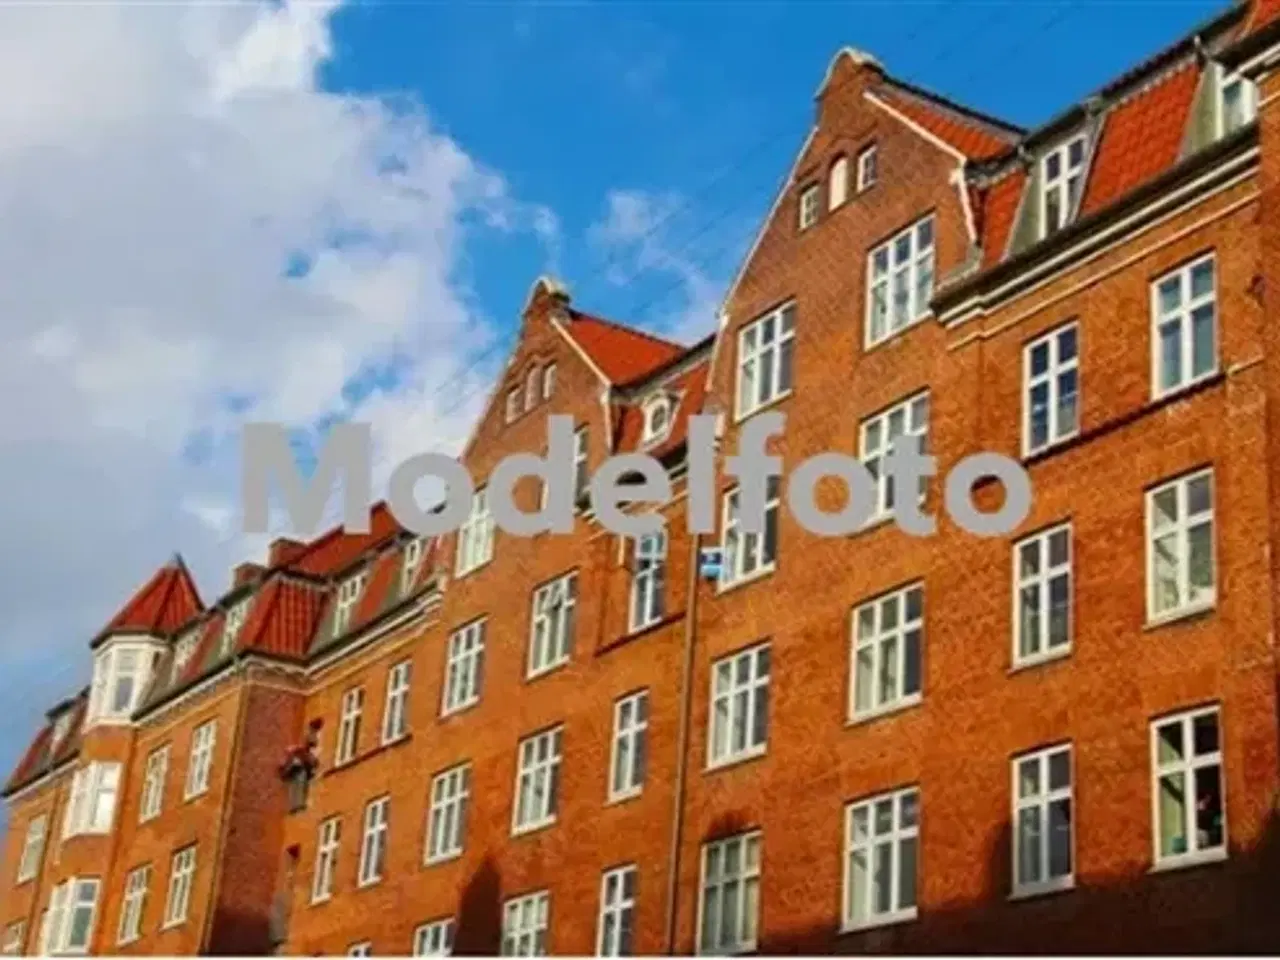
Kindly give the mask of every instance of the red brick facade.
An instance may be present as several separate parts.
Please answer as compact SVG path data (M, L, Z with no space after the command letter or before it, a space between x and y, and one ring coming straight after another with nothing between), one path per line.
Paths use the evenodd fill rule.
M529 943L556 954L590 954L612 945L601 918L608 870L633 867L625 898L632 953L1276 951L1280 729L1275 642L1280 561L1280 307L1280 77L1280 19L1262 3L1239 6L1036 132L1025 133L892 79L869 56L842 50L820 88L814 128L727 299L716 337L685 349L580 312L553 280L534 284L518 346L462 458L479 485L508 453L544 451L546 413L567 414L585 434L589 470L616 452L650 451L674 476L658 610L635 630L637 548L579 510L572 535L494 536L489 558L464 570L460 533L422 546L379 505L369 534L276 542L265 565L239 568L232 591L206 609L179 560L159 572L93 642L99 664L119 650L156 654L124 716L111 716L116 676L57 707L7 785L10 827L0 872L0 936L18 952L288 954L413 953L424 925L447 922L453 953L492 954ZM898 404L915 403L938 469L924 497L938 534L918 539L887 521L832 539L806 532L783 503L759 557L721 584L698 575L699 550L726 542L722 500L733 480L716 472L717 533L696 539L686 530L686 418L699 411L721 416L719 467L757 407L786 414L786 431L769 444L788 474L807 457L834 450L869 459ZM944 476L979 450L1022 461L1034 486L1032 510L1012 536L983 539L961 529L944 508ZM1025 541L1061 527L1069 549L1066 627L1047 626L1037 655L1019 652ZM1074 323L1075 427L1028 447L1031 347ZM1176 368L1161 339L1163 280L1212 257L1212 337L1187 313ZM1208 512L1183 485L1178 571L1180 601L1169 608L1150 529L1165 483L1211 477ZM621 699L644 693L643 774L630 790L613 790ZM456 845L428 845L443 825L437 776L466 767L466 797ZM1057 230L1050 229L1056 148L1081 168ZM1256 112L1233 129L1223 92L1235 70L1256 84ZM113 802L77 799L85 771L120 770ZM49 909L67 880L97 881L92 909ZM670 431L645 444L645 409L658 396L670 403ZM546 893L528 929L506 915L519 898ZM483 658L459 659L460 644L483 621ZM571 611L566 650L534 662ZM844 501L839 483L823 480L816 500L832 512ZM789 360L748 360L765 332ZM999 484L979 484L973 499L985 511L1001 503ZM571 574L575 587L542 607L539 590ZM517 485L517 503L533 510L540 490L531 477ZM311 777L285 776L290 756L313 766ZM858 839L864 800L876 841ZM888 279L874 266L887 241ZM27 843L42 816L44 844Z

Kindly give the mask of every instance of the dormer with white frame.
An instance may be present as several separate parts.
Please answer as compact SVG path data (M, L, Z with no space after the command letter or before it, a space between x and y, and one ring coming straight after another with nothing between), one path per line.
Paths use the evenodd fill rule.
M1042 239L1055 233L1072 222L1078 210L1085 180L1088 150L1086 135L1082 132L1074 132L1045 151L1039 159L1038 195L1040 232Z
M1237 72L1230 71L1215 62L1212 66L1214 87L1214 121L1215 139L1221 139L1243 128L1257 119L1258 93L1256 83Z
M642 446L648 447L663 441L670 433L676 405L676 398L664 391L659 391L645 400L642 405L643 425L641 441Z
M157 663L164 650L165 642L150 635L126 635L109 636L95 651L89 702L85 725L87 729L97 726L128 724L133 712L141 702Z

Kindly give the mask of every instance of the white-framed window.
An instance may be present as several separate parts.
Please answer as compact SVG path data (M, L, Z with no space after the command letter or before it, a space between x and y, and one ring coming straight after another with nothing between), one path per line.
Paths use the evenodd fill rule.
M698 954L722 955L752 951L757 945L762 838L758 830L707 843L702 847L700 893L698 917Z
M1072 596L1072 568L1071 525L1064 523L1028 536L1015 544L1013 553L1014 577L1014 663L1018 665L1030 664L1064 654L1070 649L1072 632L1071 608Z
M357 754L364 701L364 687L354 687L345 691L341 699L339 726L334 763L336 767L351 762Z
M327 901L332 895L334 878L341 841L341 817L330 817L319 825L317 849L310 898L311 904Z
M369 802L365 807L361 848L358 869L358 887L364 887L380 882L384 873L388 840L390 798L385 796Z
M859 719L918 703L921 698L924 631L923 585L916 583L864 602L853 611L851 719Z
M513 821L513 835L540 828L554 823L557 818L563 726L558 726L523 739L518 746L518 765L515 794L516 798Z
M347 955L353 957L369 957L373 956L373 946L371 941L361 941L350 945L347 951Z
M533 600L527 676L533 678L569 661L573 645L577 599L577 573L569 573L535 590Z
M789 302L743 326L738 335L737 396L737 417L742 419L789 394L793 387L793 360L796 307L795 302Z
M92 934L100 885L99 880L71 878L52 889L42 931L40 953L44 955L57 954L83 954L88 952Z
M247 618L251 599L245 599L233 605L226 611L220 645L220 656L227 656L233 651L236 640Z
M48 814L41 814L28 822L16 879L16 883L20 884L30 881L36 876L42 859L48 832Z
M170 666L169 681L170 685L176 683L195 653L200 637L200 628L194 628L185 633L175 642L172 660Z
M875 510L868 522L876 522L892 515L897 493L886 467L885 461L895 442L904 437L917 438L920 453L928 453L929 393L925 391L906 399L864 420L860 428L860 458L872 477L876 496ZM919 480L918 500L923 502L927 489L927 477L921 476Z
M540 391L540 371L538 367L533 367L527 372L525 381L524 402L524 408L526 411L530 410L537 404Z
M1156 719L1152 724L1152 749L1154 856L1158 866L1225 857L1227 850L1226 808L1219 707L1213 706Z
M426 540L420 537L409 541L405 544L401 572L401 593L406 593L412 589L417 578L425 554Z
M484 565L492 559L494 543L494 520L488 504L487 489L481 488L474 492L470 513L459 529L457 535L457 552L456 571L458 576L462 576Z
M63 712L54 719L50 738L49 749L50 755L55 754L64 741L70 729L71 721L71 715L67 712Z
M0 955L20 955L23 951L24 945L25 921L19 920L7 925L4 931L3 941L0 945Z
M1215 567L1213 471L1206 469L1166 482L1147 493L1148 621L1155 621L1210 607L1214 604L1216 593Z
M781 496L779 479L771 475L767 480L764 525L761 533L747 533L741 527L741 495L738 487L724 494L722 509L723 527L723 562L720 580L721 589L772 571L776 566L778 543L778 522Z
M486 620L480 619L465 625L451 635L448 643L442 709L442 715L447 715L461 710L478 702L482 693Z
M628 864L605 871L602 876L597 944L597 956L629 956L633 954L634 915L636 903L638 870L635 864Z
M861 150L857 159L857 191L860 193L875 185L878 180L878 157L877 146L873 143Z
M816 223L819 217L820 201L820 188L818 184L812 184L802 189L799 199L799 228L804 231Z
M150 644L125 643L117 641L109 643L95 655L88 713L89 725L102 722L118 722L127 720L140 702L152 669L156 647Z
M631 631L638 631L661 620L665 611L665 572L667 552L667 536L664 530L651 534L647 534L633 540L633 562L630 598L629 623Z
M388 744L404 737L408 731L408 700L411 678L411 662L407 660L393 666L388 672L386 697L382 729L382 744Z
M547 956L548 945L550 894L544 890L507 900L503 907L502 937L501 956Z
M712 665L708 751L708 767L715 767L764 753L767 747L770 698L771 650L769 644L765 643L715 661Z
M446 918L425 923L416 928L414 933L413 956L448 956L452 954L455 924L453 918Z
M659 442L668 435L671 425L672 403L670 398L664 394L649 398L642 407L643 421L642 444L649 445Z
M175 852L171 859L169 879L162 929L166 929L185 923L188 918L191 894L196 868L196 846L192 845Z
M542 395L544 400L550 399L554 392L557 368L555 363L549 363L543 368L542 391Z
M833 163L830 169L828 179L828 204L829 210L834 210L845 203L848 197L849 175L849 162L846 156L841 155Z
M1069 223L1074 215L1079 199L1083 180L1086 142L1083 135L1078 135L1048 151L1041 159L1040 217L1042 237L1048 237Z
M189 800L208 791L216 736L217 725L215 720L210 720L196 728L192 733L191 748L184 788L184 799Z
M142 790L139 806L139 822L144 823L157 817L162 810L170 753L170 746L166 744L150 752L146 760Z
M1258 93L1255 83L1237 73L1229 73L1219 65L1215 68L1218 76L1218 93L1216 105L1216 119L1217 137L1221 138L1230 134L1254 121L1257 115Z
M881 794L846 806L843 917L844 929L850 930L913 919L916 915L918 861L919 793L916 787Z
M332 636L336 638L342 635L348 630L363 592L366 581L366 574L362 572L344 579L338 586L332 624Z
M923 319L927 316L933 291L935 263L934 218L931 213L873 249L868 255L866 347L870 348Z
M1028 344L1024 351L1024 416L1023 453L1029 455L1075 436L1079 428L1079 387L1078 324L1072 322L1050 332Z
M507 392L506 396L505 415L505 419L507 423L511 423L519 417L521 412L521 390L519 386L513 386Z
M611 801L639 794L643 788L647 766L648 690L642 690L618 699L614 706L613 736L611 746L610 775L608 796Z
M470 764L464 763L444 771L432 779L425 859L426 863L435 863L450 859L461 854L464 848L468 807L470 796Z
M1218 371L1215 255L1210 253L1157 279L1152 285L1152 390L1154 398L1159 398L1212 376Z
M64 821L63 836L68 837L85 834L105 834L111 832L122 766L118 763L91 763L78 770L73 776Z
M148 864L132 869L127 875L117 934L117 945L126 945L139 939L152 868Z
M574 451L573 462L574 466L573 495L575 504L581 500L588 492L590 478L589 473L589 437L588 428L584 426L576 429L574 435Z
M1073 882L1073 812L1072 761L1070 744L1063 744L1016 757L1012 760L1014 841L1013 860L1014 869L1013 892L1017 895L1027 895L1070 887Z

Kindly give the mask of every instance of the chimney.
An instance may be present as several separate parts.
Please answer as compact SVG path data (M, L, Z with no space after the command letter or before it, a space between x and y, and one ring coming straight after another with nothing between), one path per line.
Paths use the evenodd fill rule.
M232 587L236 588L256 579L265 572L265 568L260 564L254 562L246 561L237 565L233 570L233 578Z
M298 541L283 537L278 537L270 543L268 553L268 565L274 568L288 563L304 550L306 545Z

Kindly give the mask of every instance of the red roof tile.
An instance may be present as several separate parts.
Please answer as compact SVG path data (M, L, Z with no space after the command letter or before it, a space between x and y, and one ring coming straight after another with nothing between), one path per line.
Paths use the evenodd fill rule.
M568 310L571 320L567 327L568 332L611 383L624 383L641 377L673 359L686 349L680 345L628 327L574 310Z
M66 737L51 752L53 728L52 711L49 721L37 734L13 771L1 792L8 794L33 781L40 776L74 756L79 750L83 720L87 707L87 693L81 692L69 706L70 716Z
M1255 0L1249 15L1244 32L1249 33L1255 32L1280 17L1280 0Z
M644 452L655 457L660 457L686 441L689 417L701 411L706 393L706 382L709 369L709 361L704 361L661 387L681 396L673 418L670 432L665 440ZM644 419L642 407L638 404L622 408L618 429L617 452L632 452L640 450Z
M255 599L253 609L237 640L237 650L250 650L273 655L300 659L305 655L318 622L325 598L324 592L311 585L277 577L269 582Z
M346 534L339 528L335 528L311 543L306 550L286 564L286 568L304 573L321 576L329 576L337 573L354 563L361 554L404 530L395 519L386 503L380 502L372 508L370 518L370 532L366 534Z
M159 635L170 633L204 609L194 582L182 560L177 556L161 568L142 586L99 634L99 638L114 632L133 631Z
M984 268L1003 259L1025 184L1028 178L1025 170L1015 170L981 191L981 203L976 206L975 216L979 223L978 230L981 241Z
M975 119L970 119L959 112L890 86L881 86L874 91L876 95L921 127L970 159L985 159L1006 153L1019 136L1015 132L999 133Z

